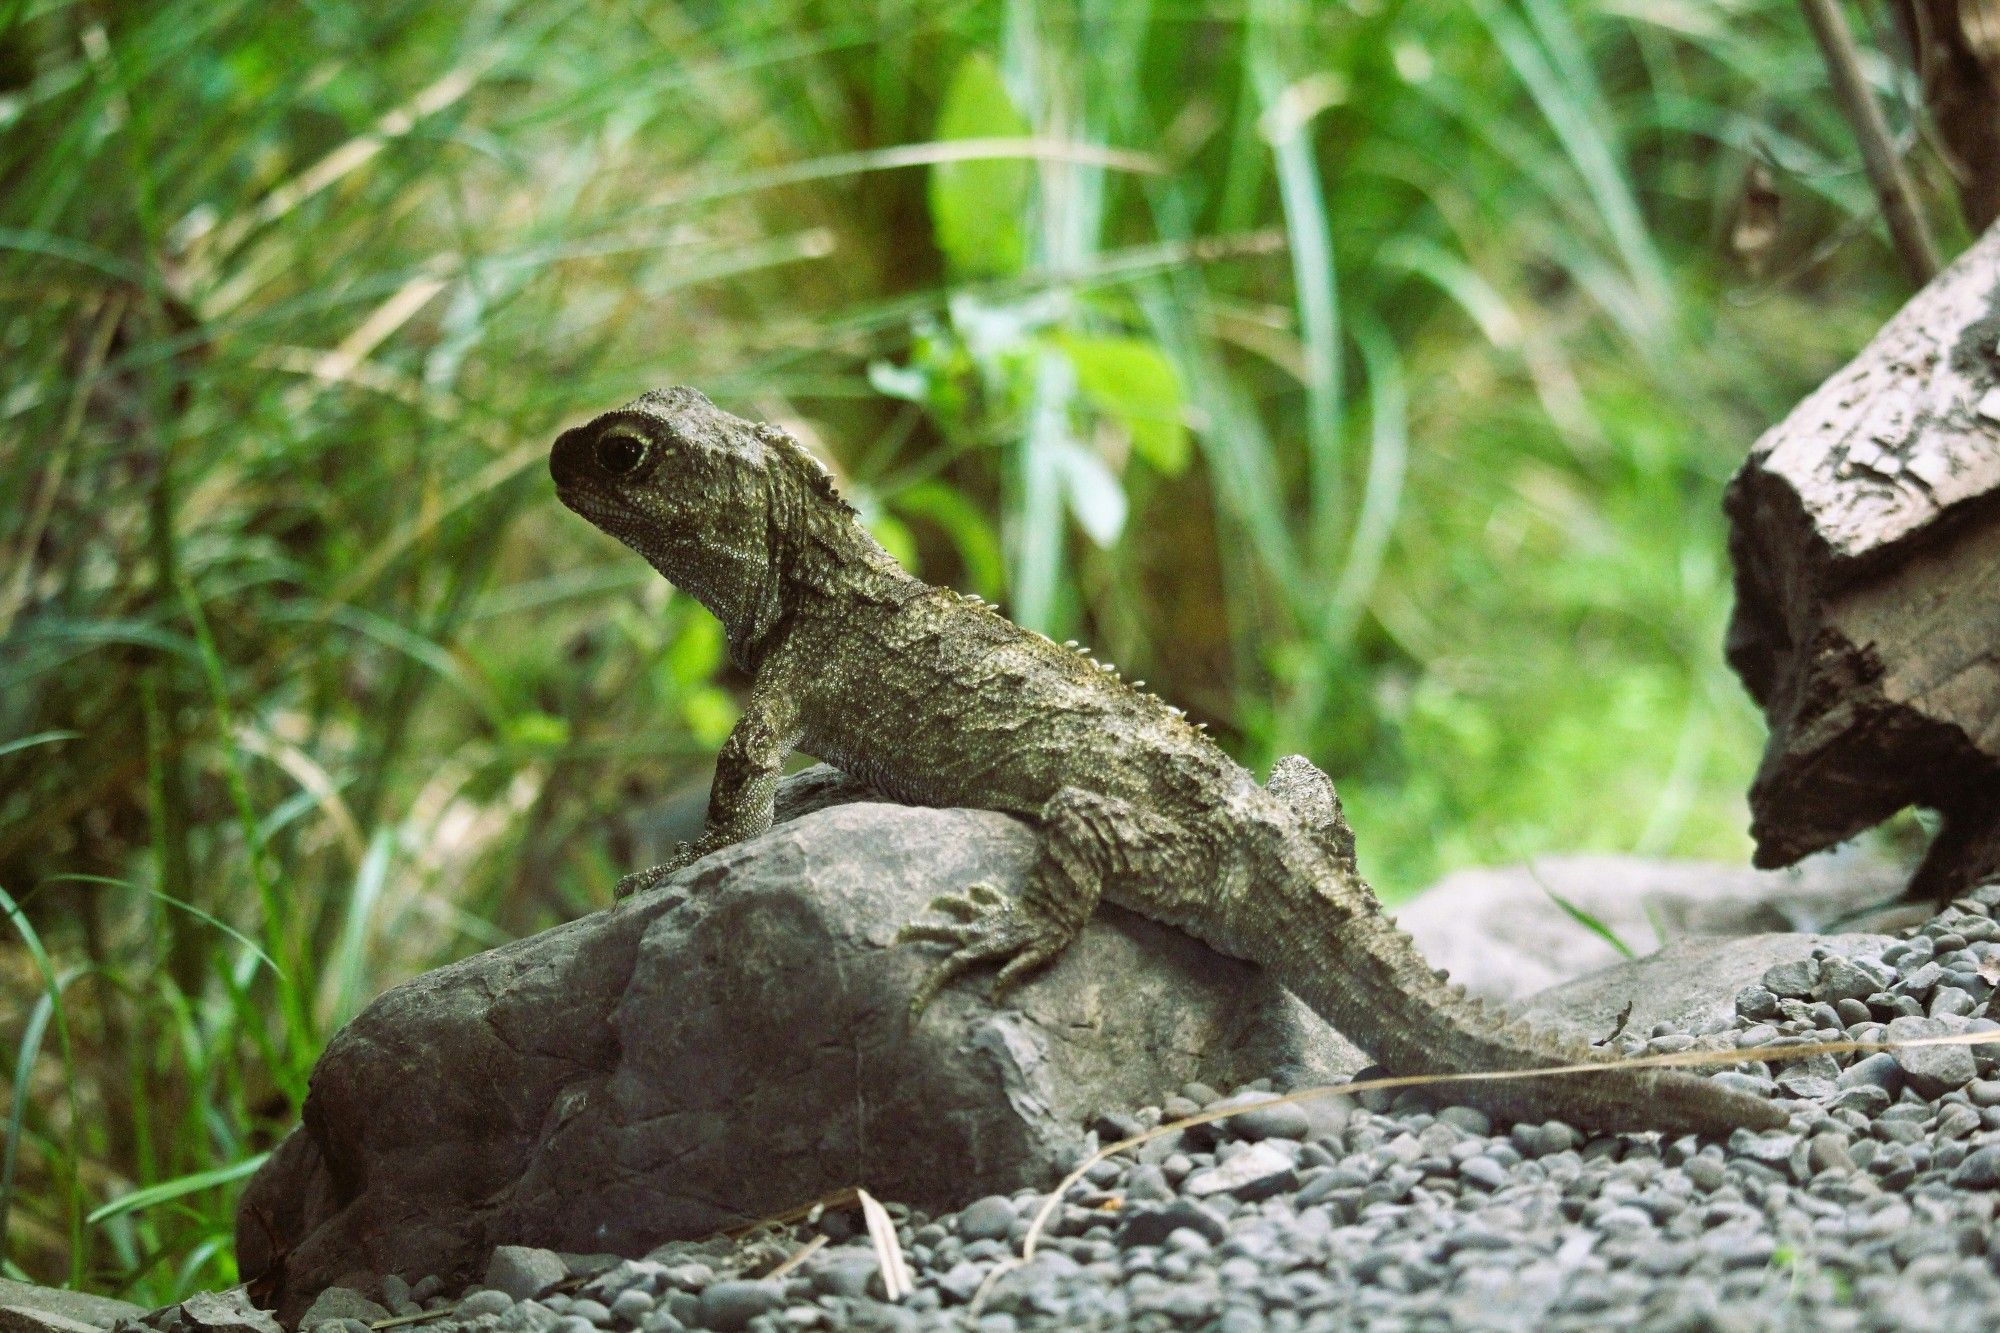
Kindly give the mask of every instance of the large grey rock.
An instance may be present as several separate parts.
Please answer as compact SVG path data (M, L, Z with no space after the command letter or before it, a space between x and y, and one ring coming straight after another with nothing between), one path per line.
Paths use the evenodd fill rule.
M1411 934L1428 960L1477 995L1506 1000L1519 999L1620 962L1616 948L1564 911L1552 893L1606 926L1631 949L1645 954L1672 940L1825 930L1831 923L1898 897L1909 870L1848 848L1809 859L1785 871L1759 871L1727 864L1594 854L1540 857L1527 864L1457 871L1395 910L1396 920ZM1898 909L1866 916L1862 928L1879 932L1923 919L1927 912Z
M1679 939L1650 955L1620 963L1536 995L1517 1007L1522 1016L1594 1041L1605 1039L1621 1022L1624 1034L1644 1036L1657 1024L1667 1024L1681 1032L1718 1032L1732 1025L1737 993L1758 982L1771 967L1810 957L1817 948L1831 955L1877 955L1895 941L1885 936L1862 934L1832 935L1768 934L1724 939Z
M12 1314L0 1317L0 1328L12 1329L25 1325L31 1314L55 1316L60 1319L107 1329L123 1318L135 1318L144 1313L143 1308L120 1300L67 1289L52 1288L0 1278L0 1306Z
M0 1333L101 1333L101 1326L35 1307L0 1304Z
M998 813L848 803L815 812L693 866L667 885L615 907L418 978L382 996L333 1040L314 1073L302 1124L253 1180L238 1209L237 1245L242 1272L277 1279L281 1313L294 1318L320 1290L351 1272L473 1277L497 1244L630 1253L770 1215L851 1184L931 1210L1051 1181L1082 1146L1081 1127L1098 1114L1156 1102L1189 1080L1227 1087L1281 1071L1318 1081L1365 1060L1254 968L1221 957L1175 931L1117 910L1103 910L1059 963L996 1009L980 984L954 986L915 1024L906 1001L936 952L892 941L934 895L980 880L1017 888L1034 856L1026 827Z

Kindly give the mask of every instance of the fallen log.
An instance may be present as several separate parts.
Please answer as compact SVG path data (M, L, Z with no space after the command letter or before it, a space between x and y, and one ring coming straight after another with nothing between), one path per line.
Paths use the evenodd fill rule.
M1939 900L2000 871L2000 227L1995 227L1915 296L1860 354L1758 440L1725 494L1737 599L1728 637L1728 658L1765 714L1771 734L1750 794L1757 866L1779 867L1848 838L1912 804L1935 809L1945 821L1909 891Z

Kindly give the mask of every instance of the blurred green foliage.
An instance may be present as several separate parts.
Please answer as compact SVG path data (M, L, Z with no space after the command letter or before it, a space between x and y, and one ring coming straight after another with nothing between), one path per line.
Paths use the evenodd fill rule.
M1250 765L1301 749L1335 774L1358 830L1364 866L1392 898L1457 865L1581 847L1737 858L1757 723L1717 652L1728 596L1718 490L1751 438L1857 347L1902 296L1803 23L1784 0L1476 0L1464 6L1274 0L669 3L16 0L0 9L0 908L0 1043L11 1050L0 1193L5 1271L162 1299L231 1281L230 1190L292 1121L324 1037L385 984L600 905L643 852L642 810L701 788L738 690L711 619L552 501L542 456L558 428L653 386L679 382L796 429L832 466L882 540L924 575L996 598L1020 621L1084 641L1208 723Z

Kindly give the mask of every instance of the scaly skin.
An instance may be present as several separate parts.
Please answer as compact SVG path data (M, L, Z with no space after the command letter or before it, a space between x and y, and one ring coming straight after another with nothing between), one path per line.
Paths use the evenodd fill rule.
M719 754L705 833L668 864L621 881L620 896L648 886L707 853L766 831L782 764L794 748L825 759L902 803L998 809L1029 821L1042 832L1041 854L1018 901L980 884L941 899L905 936L950 948L912 1000L918 1011L958 974L996 964L1001 989L1058 956L1104 899L1180 928L1224 953L1262 965L1333 1025L1399 1074L1525 1069L1605 1059L1589 1048L1535 1033L1445 984L1387 918L1354 867L1352 841L1327 778L1299 757L1281 761L1264 787L1172 708L1076 651L1013 625L980 602L912 578L863 530L815 460L779 428L732 417L689 388L656 391L559 437L549 464L563 503L639 553L722 620L733 661L754 678L745 711ZM1779 1127L1788 1118L1770 1102L1683 1072L1609 1069L1583 1076L1453 1085L1450 1096L1508 1119L1557 1117L1587 1129L1724 1135L1738 1126Z

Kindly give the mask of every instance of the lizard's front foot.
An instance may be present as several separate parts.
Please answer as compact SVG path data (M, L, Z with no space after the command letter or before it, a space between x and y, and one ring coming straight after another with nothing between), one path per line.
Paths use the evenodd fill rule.
M677 842L673 855L665 862L649 869L626 875L619 880L614 890L615 899L622 900L640 892L657 887L683 869L729 843L704 838L692 842Z
M945 895L933 900L928 910L937 916L912 922L899 933L898 942L927 942L951 945L952 952L926 976L913 995L910 1011L919 1017L941 990L962 974L978 966L996 962L1001 964L991 992L996 1001L1030 972L1056 959L1075 937L1076 928L1017 904L988 884L975 883L962 894Z

